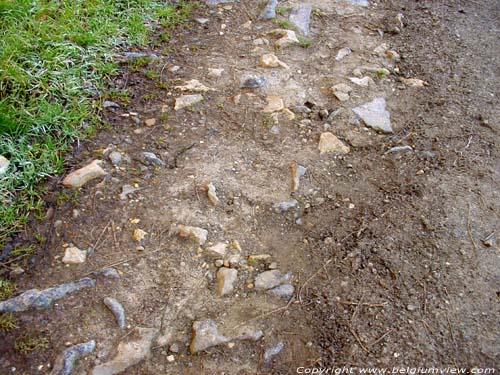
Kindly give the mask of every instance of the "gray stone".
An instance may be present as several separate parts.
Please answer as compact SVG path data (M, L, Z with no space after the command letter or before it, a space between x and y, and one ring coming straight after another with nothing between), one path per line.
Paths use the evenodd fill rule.
M309 5L301 5L292 11L289 17L290 22L304 35L310 35L310 19L312 11L312 7Z
M104 101L103 102L102 104L104 108L119 108L120 106L120 105L112 101L106 101L108 100Z
M159 58L157 55L153 54L146 53L130 52L125 52L124 55L125 58L131 60L142 58L148 58L152 60L158 60Z
M74 367L76 361L88 355L94 351L96 344L94 340L88 342L72 346L61 353L56 360L52 370L51 375L68 375L72 374Z
M96 273L97 275L101 275L107 278L114 279L120 279L120 276L118 272L115 268L105 268L105 269L101 271Z
M293 285L289 284L283 284L269 290L269 294L270 293L279 297L288 299L292 297L294 294L295 289Z
M120 199L122 200L126 200L128 197L128 195L140 190L139 188L135 188L134 186L130 185L127 184L122 187L122 192L120 195Z
M278 270L271 270L260 273L255 279L254 286L255 284L255 289L260 290L265 290L274 288L290 280L291 274L284 275Z
M207 5L212 6L218 5L221 4L227 4L232 3L235 1L233 0L204 0Z
M386 152L386 154L393 153L404 153L413 152L413 148L411 146L405 145L407 146L399 146L393 147Z
M125 328L126 321L125 312L125 311L122 305L115 299L110 297L106 297L103 301L104 303L108 308L114 315L118 325L121 329Z
M190 350L191 354L206 350L211 347L225 343L227 343L230 339L220 334L216 324L213 320L209 319L204 321L195 321L193 324L193 337L190 346Z
M0 313L21 312L33 309L46 309L52 306L54 302L72 293L87 288L95 287L95 281L90 278L84 278L71 283L63 284L50 288L41 291L37 289L32 289L27 291L16 297L0 302Z
M264 87L266 85L267 81L266 77L260 76L255 76L257 77L252 77L248 78L242 83L242 87L245 88L255 89Z
M91 373L91 375L111 375L120 374L130 367L137 364L150 355L152 344L158 334L158 330L154 328L137 328L131 335L136 338L128 342L121 342L118 346L116 356L111 360L103 364L96 366Z
M265 352L264 355L264 360L265 362L269 362L270 361L272 357L277 355L283 350L285 346L283 342L280 341L276 346L268 348Z
M252 327L248 326L244 326L237 331L234 337L232 337L232 340L238 340L242 341L247 340L256 341L260 339L264 336L264 334L262 330L258 330Z
M367 0L347 0L347 2L351 5L363 7L368 7L369 5L369 1Z
M366 125L380 132L385 133L393 133L390 120L390 113L386 109L386 102L384 98L375 98L372 102L366 103L353 109L353 112L361 118Z
M287 211L290 209L298 206L298 201L294 199L292 199L292 200L280 203L278 209L279 207L280 212L282 212L282 213Z
M120 152L116 151L112 151L109 155L108 157L111 162L112 165L117 166L121 164L123 158Z
M144 162L146 162L148 164L157 165L155 166L160 166L164 167L166 164L153 153L151 152L143 152L142 155Z
M268 20L276 18L276 8L278 4L278 0L270 0L267 5L266 7L261 14L259 18L264 20Z
M180 110L189 107L193 106L198 103L202 101L203 101L203 96L200 94L194 94L192 95L183 95L179 97L175 100L174 110Z

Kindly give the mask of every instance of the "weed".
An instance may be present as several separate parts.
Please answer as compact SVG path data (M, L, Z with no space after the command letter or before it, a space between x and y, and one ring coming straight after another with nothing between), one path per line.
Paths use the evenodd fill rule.
M5 333L13 329L18 328L18 327L15 322L15 320L12 314L0 314L0 332Z
M0 279L0 301L6 300L12 296L16 288L15 284L9 281L4 279Z
M386 69L383 68L376 71L375 74L378 79L383 79L389 75L391 73Z
M287 10L283 7L278 7L280 6L276 7L276 11L275 9L276 14L280 15L284 15L285 14Z
M30 245L28 246L24 246L16 248L12 250L11 255L17 259L20 259L29 257L35 254L36 252L36 246L34 245Z
M294 27L289 21L281 20L276 20L276 24L283 29L294 29Z
M37 337L34 337L28 334L27 334L15 341L14 345L14 349L19 352L26 354L34 350L47 349L49 348L49 338L41 336Z
M312 44L312 42L308 39L301 36L298 36L299 43L302 48L309 48Z

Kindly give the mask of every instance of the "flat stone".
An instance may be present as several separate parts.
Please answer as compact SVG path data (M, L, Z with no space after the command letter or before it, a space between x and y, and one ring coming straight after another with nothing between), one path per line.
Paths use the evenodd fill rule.
M120 165L123 159L123 158L120 152L116 151L112 151L109 155L108 157L112 165L116 166Z
M409 153L413 152L413 148L411 146L407 145L405 146L399 146L393 147L386 152L386 154L393 153Z
M132 335L134 337L131 341L125 342L121 342L118 346L116 356L111 360L94 368L91 374L94 375L111 375L120 374L130 367L139 363L150 355L152 344L158 334L158 330L154 328L136 328Z
M308 5L300 5L297 9L293 9L289 17L289 21L304 35L310 35L310 21L312 10L312 6Z
M106 297L103 301L106 306L112 312L115 317L116 321L118 325L121 329L125 328L126 320L125 311L123 307L118 300L115 299L110 297Z
M53 368L50 374L53 375L72 375L76 361L88 355L94 351L96 344L94 340L90 341L85 343L78 344L70 347L63 351L57 358L53 366Z
M183 91L203 92L203 93L211 91L215 91L216 90L207 86L206 86L197 80L193 79L185 83L185 85L176 86L173 88Z
M359 86L363 87L367 87L371 84L374 84L373 78L366 76L361 78L353 77L349 77L348 79L353 83Z
M298 206L298 201L294 199L291 199L293 200L282 202L280 203L278 207L279 211L283 213L284 212L288 211L290 209Z
M202 246L207 240L208 235L208 231L204 229L196 227L186 226L182 225L178 225L178 233L181 237L188 238L197 243Z
M254 286L255 284L255 289L260 290L265 290L277 287L278 286L285 282L289 279L291 275L287 274L288 275L284 275L278 270L268 270L270 271L265 271L259 274L255 279Z
M428 83L422 80L415 78L400 78L401 82L407 86L412 87L423 87L427 85L428 85Z
M216 189L215 187L212 183L208 183L209 184L205 185L205 188L207 192L207 196L212 205L215 206L220 202L219 197L218 199Z
M122 188L122 192L120 195L120 199L123 200L127 200L129 194L131 194L141 189L135 187L131 185L124 185Z
M268 20L276 18L276 8L278 4L278 0L269 0L268 5L267 3L266 7L261 14L259 18L263 20Z
M386 102L384 98L375 98L372 102L366 103L360 106L353 109L353 112L361 118L366 125L372 128L377 131L384 133L393 133L390 120L390 113L386 109Z
M112 101L110 101L104 100L102 104L104 108L119 108L120 106L120 105Z
M227 295L233 292L234 288L234 283L236 282L238 273L236 269L232 268L220 267L217 273L217 295L222 296Z
M194 105L202 101L203 101L203 96L200 94L194 94L192 95L183 95L177 98L175 102L174 110L180 110Z
M342 83L333 85L331 89L334 95L341 101L345 101L349 99L350 97L350 93L352 92L352 88L346 84Z
M156 118L149 118L151 119L146 119L145 122L144 122L146 126L151 127L155 126L157 122Z
M277 29L272 31L268 32L269 35L272 35L278 37L279 39L274 43L275 47L280 48L284 48L295 44L299 44L300 42L297 37L295 32L293 30L283 29Z
M261 88L265 86L267 82L266 78L262 76L254 76L248 78L244 80L241 86L241 87L246 88L254 89Z
M95 287L95 281L90 278L84 278L74 282L63 284L50 288L41 291L37 289L31 289L16 297L0 302L0 313L21 312L27 311L31 309L46 309L52 306L55 301L77 291L87 288Z
M285 346L283 342L280 341L276 346L268 348L264 353L264 360L265 362L269 362L272 358L282 352Z
M346 47L341 49L337 52L337 54L335 60L338 61L342 60L345 57L351 54L352 52L352 50L350 48Z
M264 113L271 113L280 111L284 109L285 108L284 103L282 98L278 96L268 96L266 99L267 103L266 107L263 110Z
M198 352L203 351L211 347L226 343L230 341L228 338L220 334L216 324L213 320L210 319L202 321L195 321L193 324L193 337L190 346L190 351L192 355Z
M209 19L205 18L195 18L195 21L201 25L204 25L208 23L209 21Z
M92 180L106 175L107 174L99 165L101 162L101 160L94 160L88 165L73 172L66 176L62 182L64 186L74 188L80 188L88 182Z
M367 0L347 0L347 2L351 5L363 7L368 7L369 5L369 1Z
M87 251L78 249L77 247L69 247L65 249L65 253L62 262L66 264L81 264L85 262L86 261Z
M269 67L271 68L282 67L286 69L290 69L289 68L286 64L279 60L277 56L271 53L270 53L262 55L259 59L259 62L262 67Z
M212 6L223 4L229 4L234 2L234 0L204 0L204 1L207 5Z
M254 327L248 326L244 326L237 330L237 331L232 339L233 340L238 340L242 341L247 340L256 341L261 339L264 335L262 330L255 329Z
M155 155L154 153L150 152L143 152L142 154L142 158L144 163L150 165L154 165L164 167L166 166L166 163Z
M329 153L345 154L350 152L350 148L341 141L333 134L329 132L321 133L318 149L319 147L320 154Z
M205 251L206 254L211 257L215 259L223 259L225 256L227 251L227 247L228 245L224 243L218 243L218 244L208 247Z
M208 77L213 78L220 78L225 69L221 68L209 68L208 71Z
M307 168L304 167L295 163L294 162L291 166L292 180L292 190L296 192L299 188L300 184L300 178L305 175L306 171L307 173Z
M279 297L288 299L292 297L294 295L295 289L293 285L289 284L283 284L269 290L269 294L270 293Z

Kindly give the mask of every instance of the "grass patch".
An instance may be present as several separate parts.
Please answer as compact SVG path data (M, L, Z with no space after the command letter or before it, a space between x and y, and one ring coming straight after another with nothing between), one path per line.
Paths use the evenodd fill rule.
M293 30L294 28L293 24L291 22L284 20L276 20L275 22L280 28L284 29L288 29Z
M18 327L12 314L0 314L0 331L1 333L5 333L11 330L18 328Z
M12 296L16 288L15 284L7 280L3 279L0 278L0 301L6 300Z
M19 352L24 354L28 354L30 352L35 350L39 350L48 349L50 341L47 337L41 336L36 337L29 334L26 334L14 343L14 349Z
M173 27L186 20L195 3L181 1L178 5L166 4L164 0L0 0L0 154L11 160L8 172L0 176L0 247L7 236L23 227L27 222L30 212L39 207L42 193L37 187L44 179L62 173L64 164L64 154L75 140L95 133L98 123L95 101L99 93L105 90L106 79L118 73L115 55L117 46L131 48L154 44L153 36L156 30L163 33L161 40L167 40ZM118 96L126 103L128 99L124 93L114 93L110 97Z

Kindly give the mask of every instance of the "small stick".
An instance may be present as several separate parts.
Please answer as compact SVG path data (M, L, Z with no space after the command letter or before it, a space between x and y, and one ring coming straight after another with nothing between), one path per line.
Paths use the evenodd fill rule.
M348 326L349 330L361 347L365 352L370 353L370 350L365 347L365 346L362 342L359 337L350 324L348 324Z
M297 297L300 302L302 302L301 298L301 294L304 287L324 269L327 265L333 261L333 258L331 258L327 260L324 265L320 268L303 283L299 290Z
M393 329L391 329L388 331L379 338L369 345L369 347L372 347L378 343L387 336L395 330Z
M387 306L388 302L378 303L358 302L350 301L334 301L341 304L350 305L359 305L371 307L383 307Z

